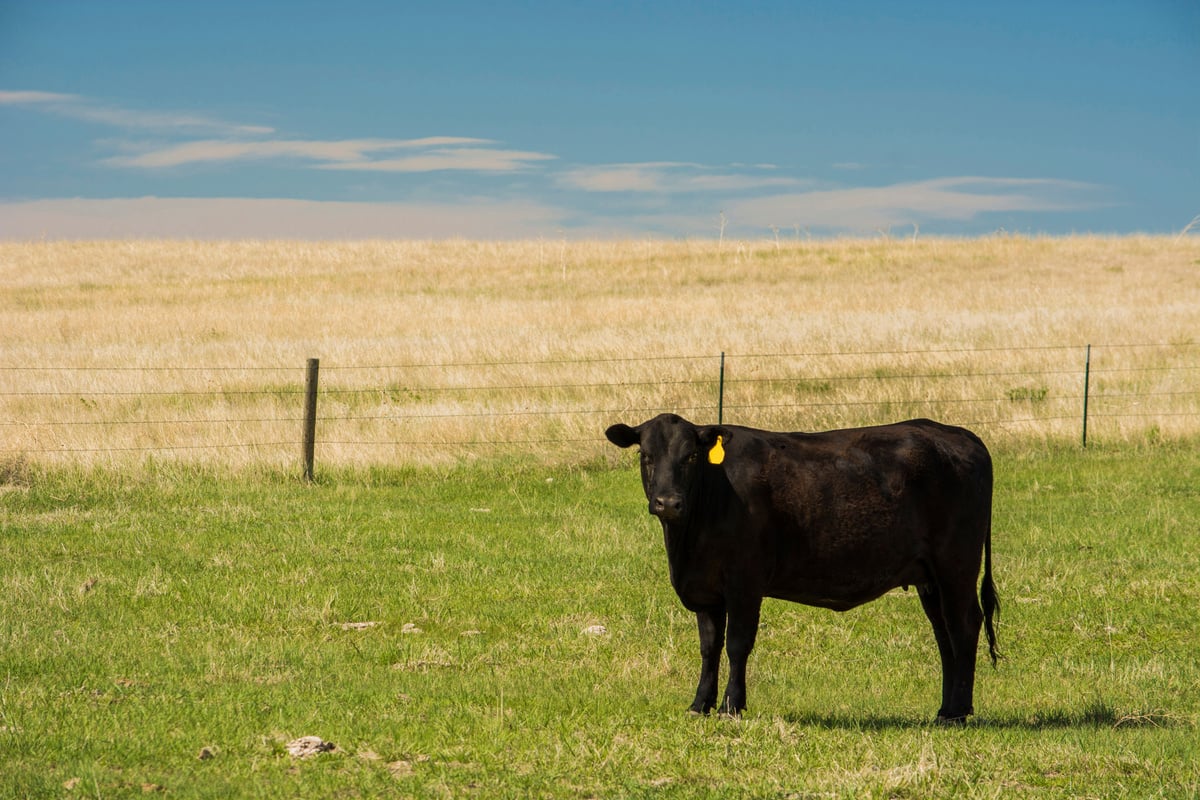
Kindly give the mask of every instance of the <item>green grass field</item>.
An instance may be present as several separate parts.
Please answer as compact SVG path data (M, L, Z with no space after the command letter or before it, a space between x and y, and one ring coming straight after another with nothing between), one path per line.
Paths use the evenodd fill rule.
M914 592L896 592L845 615L768 600L749 676L750 709L741 721L686 716L699 664L695 625L670 590L658 524L646 514L633 458L590 466L550 466L511 459L450 468L360 469L323 473L312 486L282 474L149 464L130 471L28 467L9 471L0 492L0 797L567 797L1195 797L1200 794L1200 670L1196 658L1200 629L1200 449L1193 440L1115 448L1021 448L997 451L994 541L1003 659L994 671L980 655L975 719L960 729L934 726L940 684L934 642ZM284 745L307 734L335 743L333 752L297 760Z

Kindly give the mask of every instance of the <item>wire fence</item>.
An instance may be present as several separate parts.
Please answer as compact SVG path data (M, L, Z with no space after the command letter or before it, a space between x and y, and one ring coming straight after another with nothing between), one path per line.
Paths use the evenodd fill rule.
M549 460L587 461L609 452L602 430L615 421L635 423L668 410L700 422L723 422L784 430L816 430L883 423L922 415L971 428L988 440L1128 441L1138 438L1178 438L1200 433L1200 345L1185 343L1079 345L842 352L748 353L434 363L337 364L315 363L275 366L0 366L0 462L103 462L158 458L295 467L315 457L319 465L452 462L496 454L533 454Z

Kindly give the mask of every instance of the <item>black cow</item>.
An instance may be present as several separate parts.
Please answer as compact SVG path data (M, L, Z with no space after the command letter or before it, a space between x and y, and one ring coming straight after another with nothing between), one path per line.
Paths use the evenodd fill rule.
M770 597L843 611L876 599L892 588L914 585L933 628L942 663L943 689L938 721L961 721L973 712L974 677L980 626L985 622L991 662L997 658L993 617L999 605L991 574L992 461L982 441L970 431L925 420L819 433L778 433L737 426L698 426L674 414L664 414L634 427L619 423L606 429L607 439L623 448L639 444L642 480L650 512L662 522L672 584L685 607L697 615L702 663L698 687L690 712L705 714L716 706L718 672L723 643L727 647L730 674L720 712L737 716L746 706L745 669L756 638L762 599ZM975 594L982 557L981 609Z

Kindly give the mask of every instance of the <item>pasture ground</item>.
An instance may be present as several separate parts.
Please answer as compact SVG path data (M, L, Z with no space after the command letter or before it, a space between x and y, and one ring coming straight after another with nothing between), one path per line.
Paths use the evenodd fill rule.
M707 242L0 242L0 727L0 797L567 797L1195 797L1200 795L1200 620L1200 447L1195 385L1200 246L1197 237L991 237L974 240ZM996 456L995 571L1002 604L999 670L980 658L975 719L959 729L931 725L940 692L935 645L914 593L896 592L844 615L770 601L750 668L750 710L741 721L685 716L698 670L697 633L669 587L660 533L645 512L632 455L606 445L600 433L618 410L696 405L661 359L736 353L732 423L808 429L882 421L863 412L993 421L980 431ZM306 358L321 358L325 401L316 485L298 482L296 386ZM1095 343L1096 424L1086 452L1077 447L1078 354ZM446 392L419 384L411 364L498 365L493 376L437 371ZM297 760L285 745L310 734L336 744L336 750ZM779 385L748 354L797 354ZM803 357L821 353L905 354L901 364ZM927 402L945 395L995 399L991 412ZM499 440L512 446L467 450L449 443ZM527 444L538 439L567 443L561 454ZM984 365L962 362L957 352L989 352ZM1013 424L1028 415L1052 424Z
M0 797L604 797L1194 797L1200 794L1200 669L1195 656L1200 633L1200 447L1188 439L1105 448L1042 445L996 451L995 572L1002 604L998 635L1005 658L994 671L980 655L975 719L958 729L932 725L939 689L934 642L914 593L896 592L844 615L769 600L750 670L750 709L742 721L685 716L699 665L694 623L670 590L660 533L647 515L632 457L569 467L512 458L452 467L360 468L326 472L311 486L282 473L149 463L132 470L27 466L6 473L0 507ZM318 735L337 749L303 760L287 754L287 741Z

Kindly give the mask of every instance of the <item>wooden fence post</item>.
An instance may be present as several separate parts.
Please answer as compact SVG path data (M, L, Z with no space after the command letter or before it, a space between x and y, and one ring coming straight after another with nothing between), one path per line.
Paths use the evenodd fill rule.
M317 390L318 386L319 359L309 357L306 368L303 437L304 480L311 482L314 478L314 468Z

